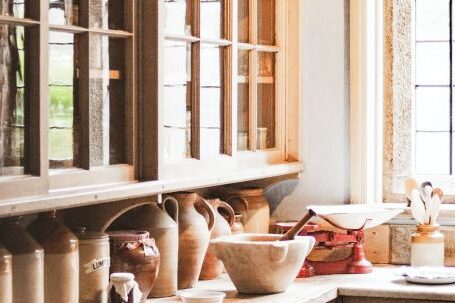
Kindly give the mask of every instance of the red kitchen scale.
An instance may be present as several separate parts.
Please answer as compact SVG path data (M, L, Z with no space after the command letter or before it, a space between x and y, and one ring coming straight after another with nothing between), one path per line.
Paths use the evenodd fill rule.
M321 230L319 225L315 223L306 224L299 235L315 237L316 242L314 250L331 250L335 248L347 247L351 249L350 255L344 259L331 261L318 261L306 260L297 277L302 278L317 275L344 274L361 274L370 273L373 268L371 263L366 259L363 246L364 240L364 230L384 223L403 211L402 209L387 209L379 206L359 205L343 205L341 206L309 206L308 209L311 209L316 215L344 232ZM281 222L275 224L278 233L284 233L295 225L296 222Z

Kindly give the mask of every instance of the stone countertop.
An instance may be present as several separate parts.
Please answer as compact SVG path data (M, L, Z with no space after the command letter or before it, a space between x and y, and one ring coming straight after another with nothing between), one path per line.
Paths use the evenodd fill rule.
M423 285L407 283L402 277L398 275L400 267L387 265L385 266L375 266L374 270L371 274L357 275L337 275L319 276L302 279L298 279L283 293L268 295L252 296L239 294L227 275L223 275L220 279L209 281L200 281L195 289L221 291L226 293L225 303L237 302L242 303L262 302L267 303L322 303L328 302L340 296L365 297L374 297L404 299L412 299L442 301L451 301L455 302L455 288L453 284L445 285ZM169 297L171 298L151 299L146 302L150 303L173 303L182 302L176 297Z

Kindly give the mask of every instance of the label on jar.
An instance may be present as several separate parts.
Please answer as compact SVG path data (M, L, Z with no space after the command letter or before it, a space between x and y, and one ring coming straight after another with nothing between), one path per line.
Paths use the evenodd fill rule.
M85 273L87 274L110 267L110 257L106 257L108 258L96 259L94 259L91 261L83 265L83 266L85 269Z

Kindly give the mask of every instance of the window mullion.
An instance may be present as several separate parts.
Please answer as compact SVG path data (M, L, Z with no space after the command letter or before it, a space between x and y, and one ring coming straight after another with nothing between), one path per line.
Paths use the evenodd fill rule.
M452 29L453 19L452 10L453 4L453 0L449 0L449 42L449 49L450 49L449 53L450 59L449 57L450 67L450 109L449 113L450 117L450 130L449 149L450 147L449 154L449 174L452 175L453 173L453 135L453 42L452 35L453 27Z
M257 50L255 49L251 51L249 61L249 69L250 73L249 77L250 87L249 85L250 95L250 102L249 106L250 110L250 114L249 121L250 119L249 132L250 133L249 140L249 149L253 151L257 150L257 75L258 57ZM250 0L249 22L250 38L250 44L257 45L257 0Z

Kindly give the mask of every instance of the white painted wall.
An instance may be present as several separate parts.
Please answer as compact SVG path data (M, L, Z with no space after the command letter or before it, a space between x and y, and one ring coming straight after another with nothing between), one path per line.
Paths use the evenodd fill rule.
M275 219L284 220L299 219L305 210L305 206L311 204L342 204L348 202L349 198L349 56L349 4L349 0L304 0L302 9L303 27L303 58L302 62L303 76L302 136L303 148L303 158L305 165L305 170L298 185L292 194L283 200L272 215Z

